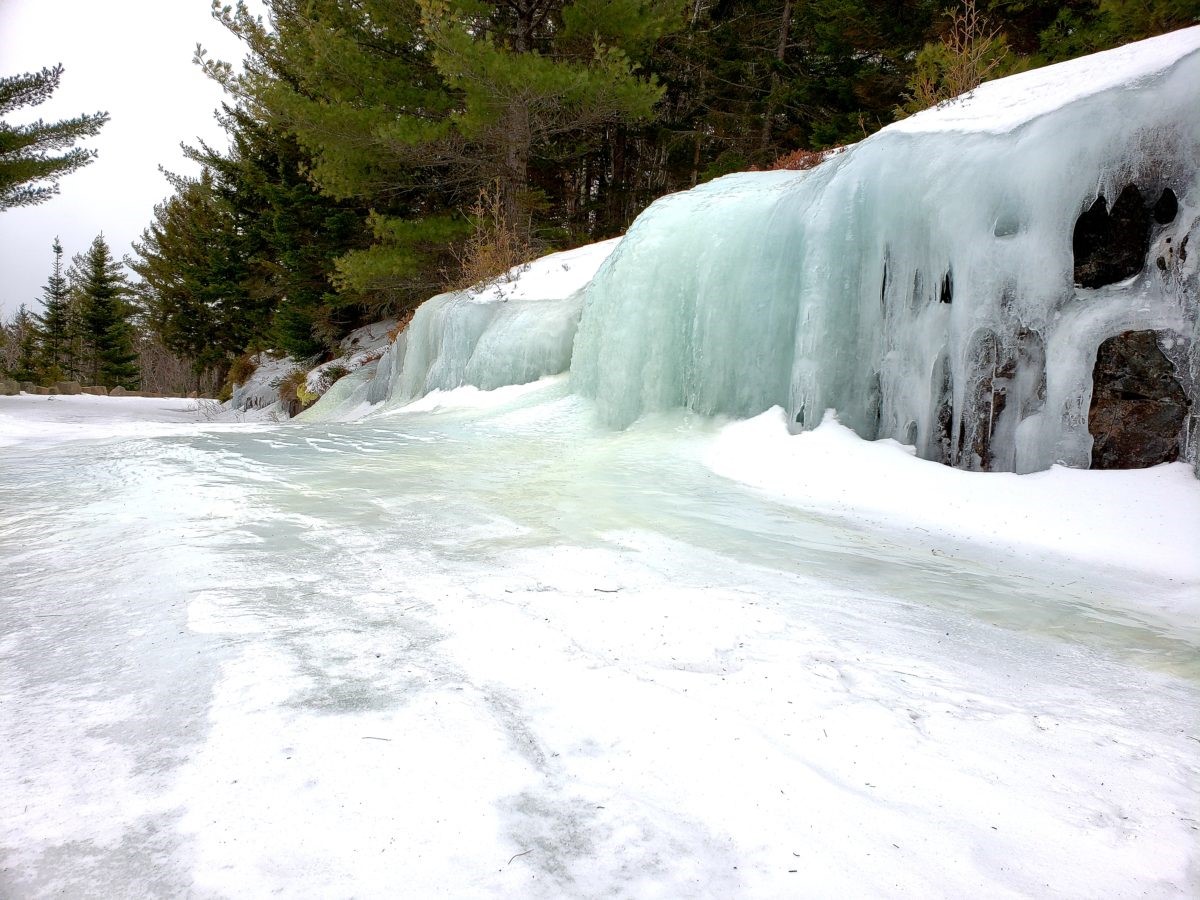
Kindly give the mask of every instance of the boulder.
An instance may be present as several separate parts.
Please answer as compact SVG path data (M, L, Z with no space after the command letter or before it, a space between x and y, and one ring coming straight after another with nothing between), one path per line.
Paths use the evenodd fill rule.
M34 382L28 381L20 383L20 390L28 394L33 394L37 393L37 386Z
M82 393L82 385L76 381L59 381L55 386L60 394L69 395L77 395Z
M46 396L51 393L51 389L47 387L41 386L36 386L34 391L30 392L41 396Z
M105 386L83 386L81 389L82 393L97 396L108 396L108 390Z
M7 396L14 395L20 392L20 387L16 382L5 379L0 379L0 396Z
M1100 345L1093 373L1093 391L1089 415L1089 430L1093 437L1091 469L1142 468L1176 460L1180 457L1183 429L1189 404L1174 366L1159 347L1155 331L1128 331L1108 339Z
M118 397L129 396L129 391L119 385L112 388L108 393L109 396Z

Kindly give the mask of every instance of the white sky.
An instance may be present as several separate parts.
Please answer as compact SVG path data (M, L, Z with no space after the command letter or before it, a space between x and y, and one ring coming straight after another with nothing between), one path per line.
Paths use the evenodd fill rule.
M111 119L99 136L82 144L100 150L100 157L89 166L60 180L60 195L39 206L0 212L0 316L9 317L22 302L36 310L52 261L51 245L56 234L62 239L67 258L83 249L102 231L119 259L151 220L154 206L172 192L157 167L190 173L196 170L179 152L180 142L195 143L198 135L223 148L223 134L212 116L223 95L190 61L198 41L216 58L241 61L241 45L210 17L210 0L0 0L0 74L11 75L62 63L66 69L59 89L47 104L11 113L10 121L55 120L83 113L109 111Z

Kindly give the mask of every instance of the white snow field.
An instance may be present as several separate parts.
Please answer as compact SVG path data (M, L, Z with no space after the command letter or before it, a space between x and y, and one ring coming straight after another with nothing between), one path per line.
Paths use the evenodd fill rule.
M1200 889L1200 575L1188 548L1200 532L1200 484L1182 463L1136 472L1051 471L1034 476L965 473L914 458L890 442L866 443L835 423L792 437L775 414L728 425L676 411L645 419L623 433L601 428L590 402L568 394L563 378L487 393L465 388L365 422L228 425L186 421L188 402L106 398L0 399L0 896L10 897L366 897L1195 896ZM800 483L821 483L810 497L772 495L795 465ZM921 496L886 504L879 482L921 485ZM1014 503L1039 493L1057 500L1014 514ZM1087 520L1058 524L1077 504ZM823 478L804 472L826 458Z

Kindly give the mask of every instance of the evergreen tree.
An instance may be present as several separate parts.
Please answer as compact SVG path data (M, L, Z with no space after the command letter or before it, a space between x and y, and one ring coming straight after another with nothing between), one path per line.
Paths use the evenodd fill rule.
M531 189L531 167L540 162L556 163L578 141L609 126L650 120L664 89L653 77L638 76L629 55L682 24L683 3L672 0L576 0L572 3L529 0L483 3L472 0L420 0L423 29L434 51L433 64L454 94L455 104L447 123L452 162L476 170L476 182L499 184L504 218L510 226L522 227L543 205L544 197Z
M227 64L208 61L201 50L196 61L240 99L249 115L272 126L276 134L293 134L305 154L307 175L324 196L355 205L372 241L358 241L338 258L334 278L340 296L354 298L378 310L395 310L420 301L440 287L443 268L451 262L450 245L469 231L458 210L472 197L471 186L449 169L435 141L446 134L451 102L445 84L433 66L431 48L421 34L420 10L414 0L363 0L352 5L336 0L309 0L301 8L291 0L267 0L273 32L248 13L244 4L214 12L251 50L240 75Z
M8 376L19 382L38 382L41 378L38 363L38 349L39 331L36 318L23 303L9 326L9 340L13 345L15 352L8 368Z
M129 302L130 290L120 263L114 260L103 236L98 234L87 251L74 257L69 276L80 306L80 321L85 350L84 376L93 383L108 387L136 388L138 379L137 356L133 346L132 306Z
M70 293L62 262L64 250L57 236L52 246L54 257L53 268L43 289L42 303L44 311L39 319L40 333L40 365L44 378L50 381L60 380L73 370L71 336L72 331Z
M108 119L107 113L96 113L48 123L40 120L24 125L12 125L0 119L0 210L41 203L57 193L60 178L90 163L96 157L96 151L72 146L79 140L96 135ZM59 86L63 70L61 65L34 73L0 77L0 116L4 116L21 107L38 105L46 101Z

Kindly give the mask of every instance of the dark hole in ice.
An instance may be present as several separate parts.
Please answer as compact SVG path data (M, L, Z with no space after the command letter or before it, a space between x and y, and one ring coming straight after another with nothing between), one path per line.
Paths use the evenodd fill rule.
M1093 440L1091 469L1143 468L1178 459L1183 427L1189 404L1173 365L1160 348L1154 331L1127 331L1106 340L1099 347L1093 373L1093 389L1088 424Z
M1156 222L1163 225L1171 223L1175 218L1178 211L1178 202L1175 193L1169 188L1165 188L1160 196L1153 209L1153 215Z
M1097 288L1130 278L1142 270L1150 243L1151 217L1139 189L1133 184L1124 188L1110 211L1102 195L1077 220L1073 235L1074 281L1083 288Z
M945 304L951 304L953 300L953 281L952 270L948 270L943 278L939 293L939 302Z

